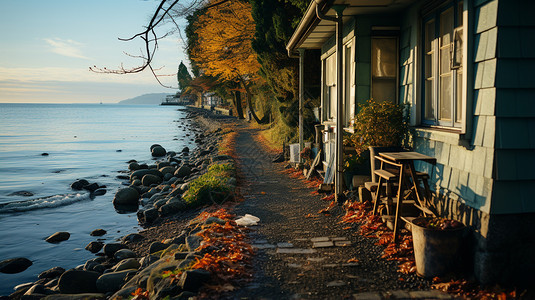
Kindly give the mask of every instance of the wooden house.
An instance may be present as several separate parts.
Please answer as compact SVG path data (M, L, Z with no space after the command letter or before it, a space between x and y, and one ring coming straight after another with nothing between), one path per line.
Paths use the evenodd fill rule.
M316 0L311 3L286 47L290 55L306 55L307 51L321 51L322 104L321 120L326 130L326 161L333 154L328 145L336 142L337 120L344 128L348 128L361 103L369 99L411 104L410 122L415 134L414 139L415 151L437 158L437 165L418 164L416 168L429 174L435 203L442 215L457 219L471 227L474 241L468 246L472 256L473 272L482 283L535 283L535 215L535 54L535 1L507 0Z

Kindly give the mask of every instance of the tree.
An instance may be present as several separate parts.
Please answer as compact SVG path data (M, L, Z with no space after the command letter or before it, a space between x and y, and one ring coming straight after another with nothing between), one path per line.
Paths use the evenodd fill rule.
M178 68L177 75L178 85L180 90L183 92L190 83L192 79L192 78L188 71L186 66L181 62Z
M256 55L251 46L255 25L251 13L251 4L235 0L222 3L209 9L205 9L197 15L197 19L192 26L195 30L195 36L196 40L189 44L190 58L206 75L214 76L223 81L235 82L241 85L246 92L248 105L254 119L259 123L264 123L268 116L264 116L263 120L259 119L255 112L252 102L250 85L259 79L257 75L260 67Z
M306 0L251 0L252 8L252 15L256 24L254 38L252 44L253 50L257 53L257 57L260 64L260 74L266 81L278 101L284 104L281 108L282 118L289 125L294 125L287 121L295 118L298 106L293 103L298 100L298 60L293 58L288 57L285 47L307 7L309 2Z

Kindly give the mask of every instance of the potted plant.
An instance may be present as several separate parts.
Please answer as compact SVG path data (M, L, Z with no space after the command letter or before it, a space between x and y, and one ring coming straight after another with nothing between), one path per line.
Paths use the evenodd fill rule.
M360 105L358 114L353 118L353 132L344 138L344 148L349 148L353 149L352 153L345 155L345 171L354 175L370 175L370 163L369 146L384 147L401 146L409 141L408 110L408 105L402 104L396 104L388 101L382 102L377 102L373 100L368 100L367 102Z
M461 253L466 230L466 226L460 222L454 220L436 217L421 217L413 220L411 225L416 266L418 275L427 278L431 278L444 275L458 270L461 266Z

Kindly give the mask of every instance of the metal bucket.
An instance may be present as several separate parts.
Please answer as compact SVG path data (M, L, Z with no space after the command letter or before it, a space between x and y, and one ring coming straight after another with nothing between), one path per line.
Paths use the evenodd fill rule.
M418 275L426 278L430 278L447 274L451 272L456 272L461 268L463 243L466 227L464 226L459 228L443 230L428 229L418 225L418 221L427 218L416 218L411 222L415 260Z

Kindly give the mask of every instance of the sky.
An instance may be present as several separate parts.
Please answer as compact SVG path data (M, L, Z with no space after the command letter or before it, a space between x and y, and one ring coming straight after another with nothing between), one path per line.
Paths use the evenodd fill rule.
M111 103L148 93L175 93L177 89L170 89L160 86L149 70L136 74L119 75L115 74L99 74L89 71L89 67L94 66L114 69L123 64L125 68L140 66L142 62L125 54L140 55L143 43L140 39L129 42L118 41L118 38L128 38L143 30L159 2L155 0L0 0L0 25L2 36L0 43L0 103ZM174 75L181 61L188 65L187 59L183 49L184 44L178 33L159 41L159 48L153 63L154 68L161 68L158 72L164 75ZM177 87L176 76L159 77L167 85ZM179 22L183 33L185 21Z

